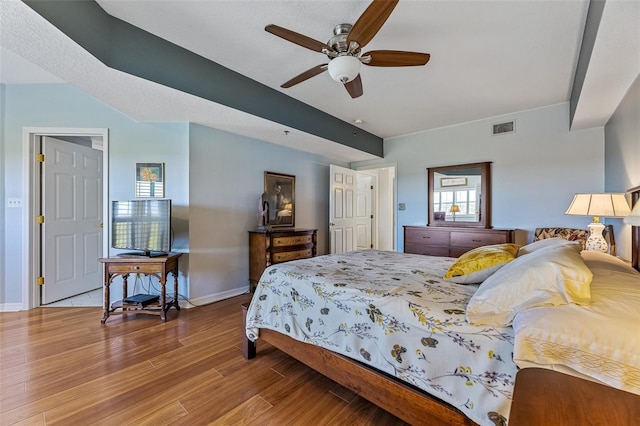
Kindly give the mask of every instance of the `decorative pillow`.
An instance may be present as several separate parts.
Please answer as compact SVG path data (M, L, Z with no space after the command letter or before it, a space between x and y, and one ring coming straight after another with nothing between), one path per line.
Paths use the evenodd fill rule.
M504 265L514 259L519 249L519 245L513 244L498 244L479 247L471 250L461 255L443 277L456 283L464 284L479 283L483 281Z
M517 315L513 322L514 336L514 360L519 367L542 367L584 376L623 390L640 394L640 340L639 335L640 313L640 273L613 256L604 253L585 251L581 255L593 274L591 285L591 304L587 306L566 305L558 307L541 307L528 310Z
M583 229L567 228L560 228L555 227L551 228L536 228L534 232L534 241L539 241L537 240L559 237L566 240L579 242L584 250L589 231Z
M484 281L468 303L466 311L467 321L472 324L483 324L503 327L510 326L516 314L526 309L538 306L555 306L572 303L585 305L590 302L590 284L593 274L585 264L581 256L572 246L563 244L542 248L525 256L521 256L506 265Z
M517 254L518 257L524 255L529 254L535 251L549 246L568 245L572 246L579 254L583 248L581 243L578 241L570 241L560 237L554 237L552 238L543 239L535 241L520 248Z

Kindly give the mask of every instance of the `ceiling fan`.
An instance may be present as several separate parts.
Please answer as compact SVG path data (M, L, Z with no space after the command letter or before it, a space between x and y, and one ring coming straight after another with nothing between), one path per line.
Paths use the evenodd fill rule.
M265 26L266 31L305 48L325 54L329 59L328 63L318 65L300 74L280 86L284 88L289 88L319 74L327 70L333 80L343 83L346 89L352 98L357 98L363 94L362 82L359 74L361 64L381 67L424 66L430 59L430 54L423 53L389 50L375 50L361 54L361 49L370 42L386 21L397 4L399 0L373 0L372 2L354 24L338 24L333 31L334 35L326 44L301 34L276 25L269 25Z

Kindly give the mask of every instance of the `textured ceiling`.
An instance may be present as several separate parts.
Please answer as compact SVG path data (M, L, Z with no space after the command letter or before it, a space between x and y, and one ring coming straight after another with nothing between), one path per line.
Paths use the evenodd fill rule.
M364 50L397 49L431 53L431 60L425 67L399 68L362 67L364 96L352 100L342 86L324 73L289 89L282 89L278 86L301 72L327 60L326 56L300 47L263 31L266 24L276 24L324 42L330 38L334 25L354 22L368 5L369 1L99 1L100 6L108 13L347 122L362 120L358 127L386 139L416 132L569 101L588 8L589 0L525 1L400 1L388 21ZM19 83L68 82L139 121L189 121L349 161L366 159L372 156L299 131L285 135L283 126L107 68L21 2L14 1L0 1L1 83ZM584 126L603 126L640 70L640 1L607 1L574 121ZM28 64L35 64L33 76L25 70Z

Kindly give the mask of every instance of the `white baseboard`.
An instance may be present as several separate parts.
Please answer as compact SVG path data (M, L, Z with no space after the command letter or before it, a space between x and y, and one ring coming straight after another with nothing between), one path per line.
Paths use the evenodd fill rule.
M15 312L24 310L22 303L3 303L5 304L0 304L0 312Z
M180 300L179 303L181 308L191 308L199 306L205 305L237 296L247 293L249 290L248 286L227 291L192 299L191 298L189 302L185 300Z

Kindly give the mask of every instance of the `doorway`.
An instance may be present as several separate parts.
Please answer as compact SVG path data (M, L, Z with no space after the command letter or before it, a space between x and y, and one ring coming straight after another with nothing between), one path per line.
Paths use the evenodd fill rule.
M368 229L358 232L359 236L367 239L362 242L359 237L358 245L369 246L374 249L392 251L396 250L395 226L396 222L395 210L396 188L396 164L390 164L368 169L356 169L359 192L358 198L359 208L364 214L357 214Z
M390 164L373 168L354 170L334 165L330 165L329 225L330 253L341 253L359 249L375 249L392 251L396 249L395 223L396 219L394 206L396 197L396 164Z
M99 216L103 219L108 218L108 129L42 128L24 128L23 133L24 188L23 217L26 237L24 238L23 257L23 286L22 291L23 309L29 309L40 306L43 302L40 285L45 265L46 257L43 252L47 243L41 236L41 225L37 223L36 218L41 214L43 190L47 177L43 177L37 157L44 138L51 137L65 142L74 152L74 146L81 150L87 151L87 145L90 151L101 151L101 159L98 155L101 170L100 185L101 199L96 201L101 210ZM108 228L103 227L99 233L101 241L96 241L94 245L95 249L90 257L95 257L95 268L99 268L97 259L104 253L108 253ZM97 287L101 286L101 281L98 277ZM102 226L102 222L95 225ZM92 280L96 280L95 273ZM49 277L50 280L58 277ZM96 276L101 277L101 273ZM45 275L45 285L47 279Z

